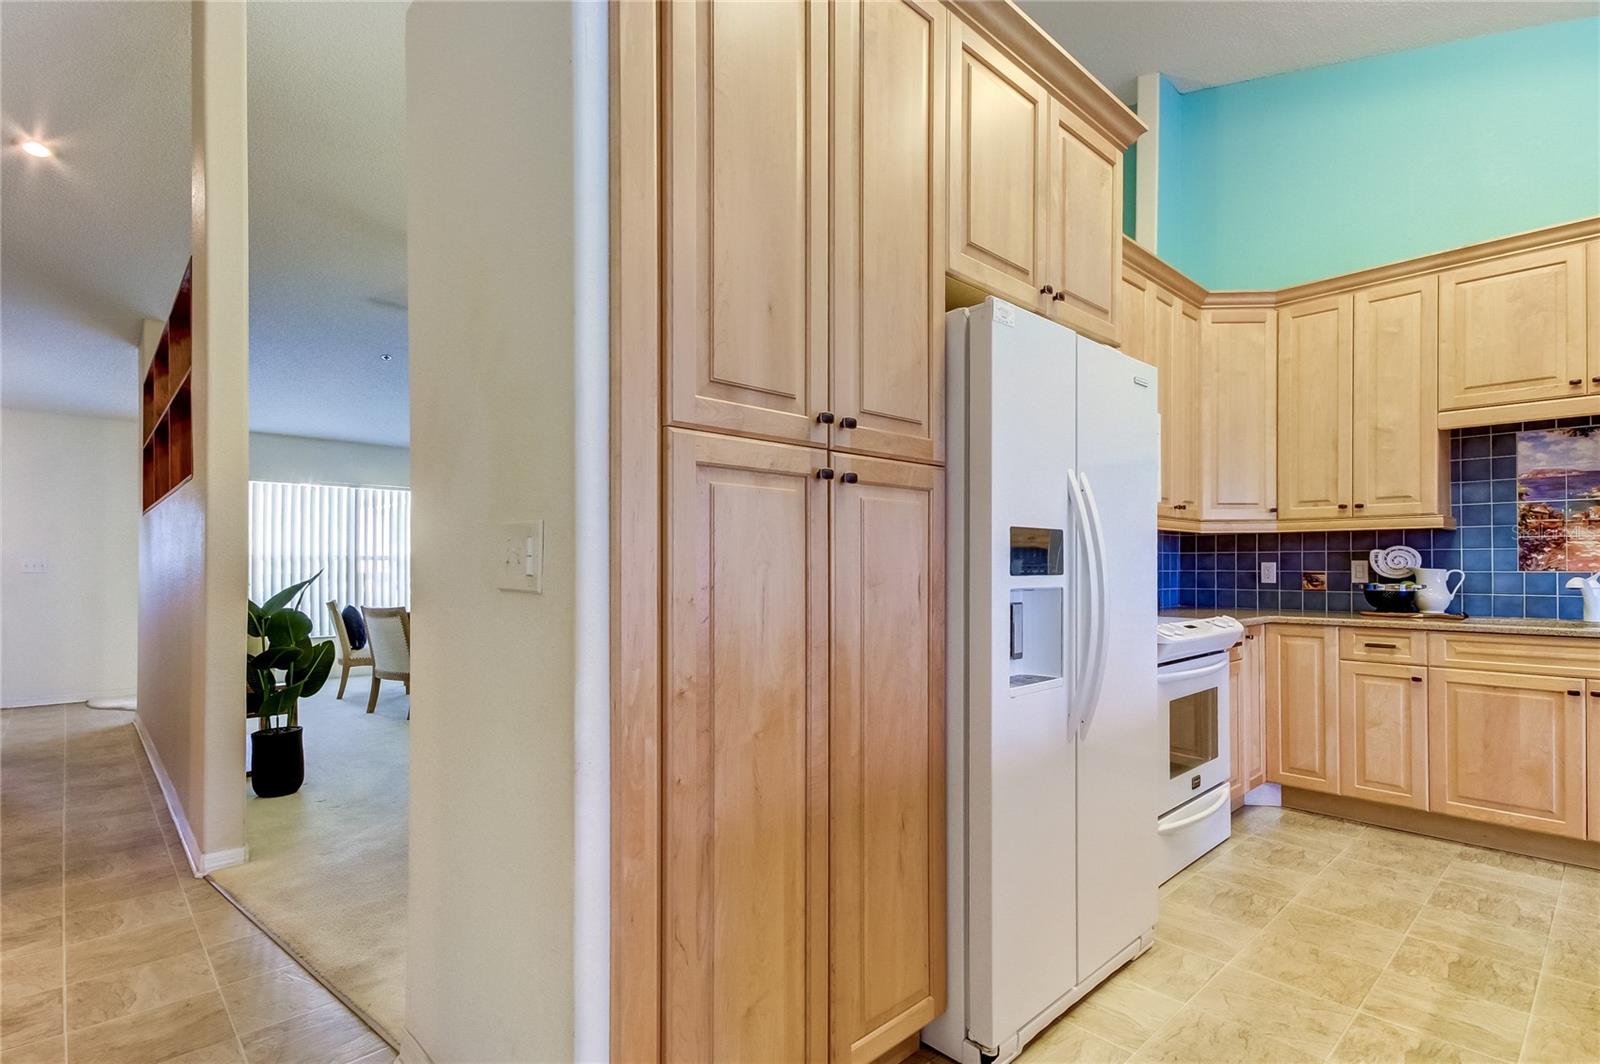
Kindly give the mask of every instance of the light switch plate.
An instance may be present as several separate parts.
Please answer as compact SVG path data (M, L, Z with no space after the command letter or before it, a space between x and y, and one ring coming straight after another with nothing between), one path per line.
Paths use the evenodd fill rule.
M1369 563L1365 560L1353 559L1350 565L1350 575L1353 583L1366 583L1370 581Z
M497 587L501 590L537 593L542 593L542 574L544 526L542 520L533 522L509 523L502 526L502 546Z
M46 559L41 557L30 557L21 559L21 572L25 574L44 574L48 572L48 564Z
M1278 567L1276 562L1262 562L1260 565L1260 583L1265 584L1277 584L1277 571Z

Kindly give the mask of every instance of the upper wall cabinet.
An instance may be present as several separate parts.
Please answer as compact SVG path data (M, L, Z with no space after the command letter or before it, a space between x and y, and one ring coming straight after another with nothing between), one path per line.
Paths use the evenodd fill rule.
M1202 312L1202 353L1200 365L1201 435L1201 518L1273 521L1276 510L1277 335L1274 309L1221 308Z
M827 444L828 430L816 417L825 408L828 370L828 163L829 9L826 4L787 0L759 4L714 0L704 3L662 5L666 110L663 220L666 234L663 287L666 298L663 342L670 418L677 423L796 441Z
M1352 303L1350 295L1337 295L1284 306L1278 309L1278 507L1281 520L1346 517L1351 508L1351 357Z
M1589 371L1585 306L1586 256L1583 244L1568 244L1516 254L1444 272L1439 281L1439 409L1454 410L1581 396L1594 385Z
M1118 316L1121 329L1120 341L1123 352L1134 358L1155 365L1156 361L1150 350L1148 305L1153 282L1134 270L1127 270L1122 273L1119 285L1118 306Z
M1353 515L1374 519L1441 514L1449 508L1447 438L1439 432L1432 393L1437 374L1437 276L1424 276L1358 290L1354 295L1353 388Z
M1070 108L1056 99L1051 101L1050 151L1049 262L1046 285L1050 287L1050 316L1080 333L1108 343L1117 343L1117 289L1121 274L1122 150Z
M945 115L948 16L942 5L919 0L836 4L833 16L833 222L831 400L833 446L923 461L943 460L944 381Z
M959 19L950 22L949 225L949 271L1020 306L1045 313L1051 297L1040 290L1048 283L1049 136L1051 100L1043 85Z

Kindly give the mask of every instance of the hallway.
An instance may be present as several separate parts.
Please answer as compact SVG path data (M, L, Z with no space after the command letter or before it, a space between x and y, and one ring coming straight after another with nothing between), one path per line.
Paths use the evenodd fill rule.
M0 1048L9 1064L155 1064L180 1060L188 1064L389 1064L394 1052L207 883L191 877L179 840L132 724L132 714L73 705L0 711Z

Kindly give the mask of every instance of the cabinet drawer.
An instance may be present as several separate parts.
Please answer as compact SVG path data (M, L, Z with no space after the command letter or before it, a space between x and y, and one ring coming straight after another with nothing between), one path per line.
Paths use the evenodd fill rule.
M1483 633L1435 633L1429 635L1428 663L1433 667L1476 668L1564 677L1571 676L1600 677L1600 640L1546 636L1524 636Z
M1345 660L1423 665L1427 663L1427 633L1422 631L1397 630L1353 627L1340 628L1340 657Z

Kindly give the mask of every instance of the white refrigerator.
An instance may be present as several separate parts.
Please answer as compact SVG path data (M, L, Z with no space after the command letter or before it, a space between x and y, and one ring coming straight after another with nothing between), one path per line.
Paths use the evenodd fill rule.
M1155 658L1159 429L1154 368L1040 317L993 298L947 316L948 416L948 1008L923 1034L932 1047L967 1064L1007 1060L1099 982L1153 944L1159 877L1155 823L1166 743L1159 733Z

